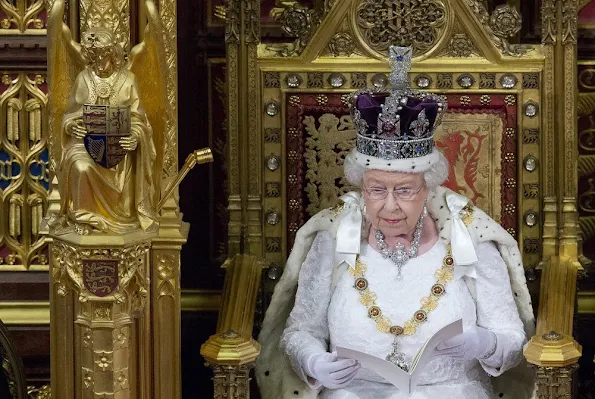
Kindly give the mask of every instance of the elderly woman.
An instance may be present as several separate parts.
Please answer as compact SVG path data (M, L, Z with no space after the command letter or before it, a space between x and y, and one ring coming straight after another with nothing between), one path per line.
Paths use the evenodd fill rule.
M447 160L434 148L433 133L445 110L444 98L410 90L406 78L412 50L405 48L391 48L392 90L384 93L364 90L353 95L352 114L357 130L357 147L345 160L345 174L350 183L361 187L361 193L352 192L342 197L343 203L340 207L320 212L300 230L283 276L276 288L259 339L263 347L257 366L257 376L264 398L434 398L439 396L476 399L494 397L490 376L499 376L521 363L523 345L533 328L533 317L516 241L499 225L461 196L440 186L448 174ZM439 344L434 358L424 369L418 385L410 396L353 360L338 358L333 349L338 346L354 349L389 361L405 370L427 339L444 326L455 319L463 319L463 333ZM509 395L498 387L496 393L519 398L530 397L532 377L522 372L512 373L515 395Z

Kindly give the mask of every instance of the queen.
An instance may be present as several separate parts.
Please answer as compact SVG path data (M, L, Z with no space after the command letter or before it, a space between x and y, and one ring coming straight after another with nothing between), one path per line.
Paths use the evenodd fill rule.
M152 131L141 103L135 75L126 68L124 52L113 33L104 28L91 28L83 35L81 45L82 54L89 65L79 73L71 90L70 98L62 121L61 144L62 153L58 169L58 179L61 198L61 214L74 223L77 232L84 234L93 229L116 234L121 234L140 228L146 231L156 230L157 226L155 211L155 188L153 170L156 153L152 138ZM130 134L120 138L118 144L126 152L123 160L113 167L108 168L98 165L87 152L83 140L88 132L83 121L83 107L90 104L113 105L130 107Z
M257 365L256 375L264 398L325 398L329 399L376 398L392 399L445 397L477 399L494 397L495 393L505 397L531 398L533 380L528 368L515 369L523 360L522 347L534 330L534 319L517 243L500 225L463 197L441 186L448 176L448 161L434 146L434 133L446 109L445 99L437 95L411 90L407 76L412 53L410 48L392 47L391 52L391 90L384 92L364 89L353 94L351 112L357 132L356 147L345 159L344 172L349 182L360 189L343 196L339 207L322 211L309 220L299 231L283 275L274 292L259 339L262 349ZM337 357L334 348L338 346L354 349L387 360L406 371L426 340L441 328L456 319L463 319L463 333L440 343L431 362L427 364L413 393L403 392L354 360Z

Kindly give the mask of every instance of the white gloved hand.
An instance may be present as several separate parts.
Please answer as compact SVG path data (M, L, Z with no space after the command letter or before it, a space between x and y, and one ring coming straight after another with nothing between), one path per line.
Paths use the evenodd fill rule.
M353 359L338 358L336 352L331 353L311 354L306 361L304 367L306 374L315 379L326 388L335 389L343 387L349 384L356 376L361 366L360 363Z
M478 326L475 326L470 329L450 339L444 341L437 346L435 352L438 355L445 355L466 360L481 359L486 359L494 353L497 345L497 339L495 334L489 330Z

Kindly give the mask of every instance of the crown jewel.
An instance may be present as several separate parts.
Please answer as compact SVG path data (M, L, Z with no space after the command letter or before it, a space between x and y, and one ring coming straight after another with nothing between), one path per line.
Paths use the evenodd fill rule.
M446 109L446 99L441 96L411 89L408 78L408 72L411 67L412 51L411 47L403 47L391 46L389 64L392 70L390 76L391 88L387 90L382 88L378 89L362 89L353 94L351 104L351 113L357 129L357 151L362 154L387 160L419 158L432 153L434 145L433 137L435 129L439 124Z

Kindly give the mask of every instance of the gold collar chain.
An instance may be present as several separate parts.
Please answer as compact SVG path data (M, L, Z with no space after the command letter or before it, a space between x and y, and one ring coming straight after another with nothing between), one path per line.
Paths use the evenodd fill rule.
M437 307L439 298L443 296L445 292L445 285L452 280L454 273L454 260L452 256L451 247L448 243L447 251L442 263L442 267L435 272L436 283L430 288L430 295L421 298L421 308L415 312L412 317L401 326L393 324L389 317L387 317L376 303L377 298L376 293L370 290L368 281L365 277L367 266L357 257L355 268L349 267L350 274L355 278L354 288L360 293L360 302L368 308L368 316L376 322L376 326L379 331L388 333L398 336L402 335L409 336L415 334L418 327L426 321L428 314Z

